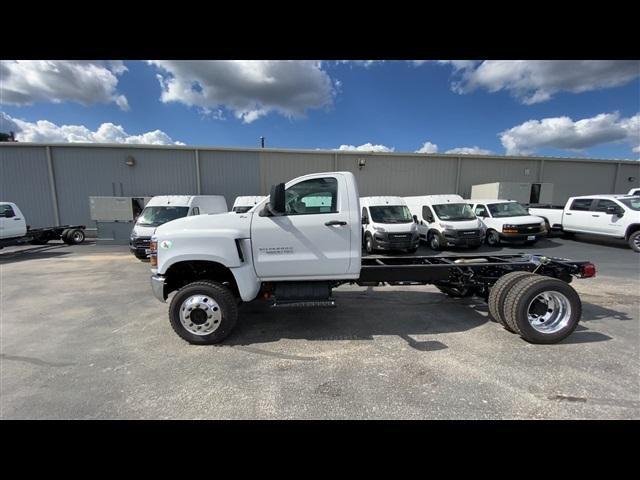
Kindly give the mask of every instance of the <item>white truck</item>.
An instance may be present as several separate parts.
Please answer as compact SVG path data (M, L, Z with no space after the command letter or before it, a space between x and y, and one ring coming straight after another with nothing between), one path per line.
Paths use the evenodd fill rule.
M36 228L34 229L27 225L25 217L19 208L17 204L10 202L0 202L0 249L4 247L24 244L43 245L52 240L63 240L66 244L73 245L82 243L85 239L85 225L66 225L54 227Z
M528 209L530 214L542 217L545 221L548 229L557 230L569 233L584 233L600 235L616 238L625 239L634 251L640 252L640 196L602 194L576 197L570 197L565 206L532 206Z
M360 202L363 228L362 235L364 246L367 253L371 254L378 250L404 250L410 253L416 252L419 245L419 239L416 220L412 216L405 202L401 197L386 196L360 197Z
M140 260L148 258L149 244L154 231L160 225L182 217L204 214L212 214L228 212L227 204L224 196L218 195L170 195L166 196L155 196L149 200L144 209L138 217L131 232L129 243L130 251Z
M417 220L420 239L426 241L431 249L438 251L450 246L464 246L474 249L482 245L485 235L484 227L481 221L477 218L472 209L460 195L427 195L421 196L403 197L411 212Z
M527 245L532 245L547 234L544 219L529 214L525 208L518 202L506 200L484 199L471 199L467 201L472 207L476 216L480 218L486 230L486 243L491 246L499 246L501 242L523 242Z
M244 213L248 211L265 198L265 196L238 196L235 200L232 207L232 212L239 213Z
M239 303L260 299L270 302L273 307L335 307L332 289L346 283L355 283L362 286L433 284L449 295L458 297L475 295L488 301L490 316L507 329L534 343L555 343L569 335L576 327L581 315L581 303L578 294L568 283L575 277L587 278L595 275L595 266L591 263L533 255L441 256L361 257L361 212L357 184L352 172L330 172L306 175L272 187L270 196L244 214L233 213L185 217L159 226L151 241L151 285L154 296L163 302L175 291L169 307L169 322L180 337L193 344L213 344L222 341L232 330L237 320Z
M627 195L634 196L640 196L640 188L632 188L627 194Z

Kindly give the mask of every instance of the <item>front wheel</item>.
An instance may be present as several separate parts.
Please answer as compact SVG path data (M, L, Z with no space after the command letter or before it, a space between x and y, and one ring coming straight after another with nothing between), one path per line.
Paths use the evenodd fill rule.
M439 251L443 249L442 244L439 233L431 233L429 237L429 241L428 242L431 249L435 251Z
M490 246L494 247L498 247L500 244L500 237L498 232L494 230L489 230L486 235L486 243Z
M375 247L373 238L371 235L367 235L365 239L365 249L367 254L373 254L375 251Z
M637 231L630 235L628 243L632 250L636 252L640 252L640 230Z
M177 292L171 302L169 309L169 317L172 328L178 335L189 343L201 345L218 343L227 337L236 324L238 314L236 299L230 290L219 283L208 281L199 281L186 285Z

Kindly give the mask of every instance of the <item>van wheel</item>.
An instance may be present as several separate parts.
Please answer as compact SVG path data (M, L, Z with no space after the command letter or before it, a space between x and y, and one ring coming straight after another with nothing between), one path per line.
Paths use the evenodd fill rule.
M493 230L488 230L486 236L486 243L490 246L494 247L498 247L500 244L500 239L499 234L497 231Z
M632 250L636 252L640 252L640 230L638 230L630 235L628 243Z
M373 254L375 251L375 245L373 237L369 234L367 234L365 240L365 249L368 255L369 254Z
M441 240L440 235L439 233L431 233L430 235L429 233L429 238L428 242L431 249L437 251L443 250L442 249L442 244Z
M571 334L576 328L581 317L582 304L578 294L570 285L561 280L540 275L534 275L520 279L511 289L504 300L503 313L507 322L522 338L531 343L540 344L551 344L559 342Z
M230 290L219 283L208 281L198 281L187 285L178 291L172 299L169 309L169 317L172 328L178 335L189 343L201 345L218 343L227 337L236 324L238 314L236 299Z

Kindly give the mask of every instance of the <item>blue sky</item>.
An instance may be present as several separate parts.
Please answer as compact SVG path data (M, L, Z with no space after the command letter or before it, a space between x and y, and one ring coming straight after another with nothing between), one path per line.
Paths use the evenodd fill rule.
M415 152L426 142L433 144L426 152L446 152L463 147L500 154L523 154L638 159L640 152L640 62L404 62L220 62L59 62L25 62L2 61L0 90L1 132L11 128L18 131L18 141L118 141L134 143L183 143L189 145L258 147L261 134L266 138L266 147L316 149L353 148Z

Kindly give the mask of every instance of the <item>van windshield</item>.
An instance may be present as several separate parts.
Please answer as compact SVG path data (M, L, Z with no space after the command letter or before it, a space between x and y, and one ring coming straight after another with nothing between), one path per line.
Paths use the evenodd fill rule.
M384 206L373 206L369 208L372 220L376 223L384 223L388 224L395 223L409 223L413 221L413 219L408 208L402 205L398 206L392 206L386 205Z
M152 226L156 227L173 220L187 216L189 207L182 206L178 207L174 206L153 206L151 207L146 207L138 218L136 224L142 226Z
M488 207L491 213L492 217L497 218L511 217L522 216L529 216L528 212L525 210L523 206L516 202L507 202L503 203L488 204Z
M447 221L455 221L472 220L476 218L471 206L465 203L450 203L446 204L433 205L434 210L439 219Z

